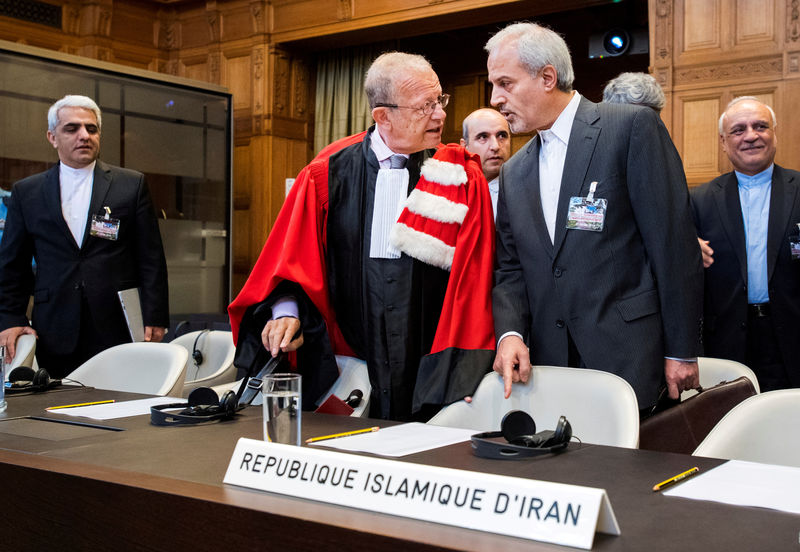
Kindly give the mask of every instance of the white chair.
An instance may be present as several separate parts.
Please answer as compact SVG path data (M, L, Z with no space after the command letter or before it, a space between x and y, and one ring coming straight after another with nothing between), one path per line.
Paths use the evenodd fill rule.
M351 415L353 417L364 417L368 415L371 392L371 386L366 362L357 358L337 355L336 360L340 373L339 377L328 391L317 403L321 404L332 394L343 400L347 399L352 391L359 390L362 392L362 400Z
M750 397L729 411L698 446L693 455L800 467L800 388L766 392Z
M731 381L743 376L747 377L753 383L756 393L760 393L760 388L756 376L752 370L745 365L735 361L708 357L699 357L698 361L700 386L704 388L712 387L724 381ZM681 393L681 401L685 400L693 395L697 394L697 390L689 390Z
M639 429L639 413L637 400L634 391L626 381L611 373L594 370L547 366L534 366L531 377L527 384L513 384L511 397L505 400L503 381L499 374L493 372L486 375L473 396L472 404L460 401L441 409L428 423L438 425L483 431L499 430L503 416L511 410L523 410L532 415L537 425L537 430L555 429L559 415L564 415L569 420L574 435L583 442L631 448L638 447Z
M178 397L183 389L188 352L183 347L169 343L159 343L139 342L122 344L108 349L99 353L80 366L67 376L68 380L79 382L87 386L103 389L155 395L166 395Z
M182 347L187 350L189 355L186 366L186 379L183 387L182 396L187 397L192 390L198 387L210 387L222 384L233 382L236 375L236 368L233 364L235 349L231 332L202 330L188 333L174 339L171 343Z
M8 380L8 373L15 368L22 366L36 369L35 351L36 349L36 336L29 334L23 334L18 337L16 344L16 348L15 355L10 364L5 368L5 379Z
M352 391L357 389L362 391L362 399L350 417L366 417L369 412L371 389L366 362L352 357L336 355L336 360L340 373L339 377L317 403L322 404L332 393L343 400L347 399ZM221 397L228 390L237 391L243 380L238 380L234 382L217 385L211 388ZM258 392L251 404L256 405L262 405L262 395Z

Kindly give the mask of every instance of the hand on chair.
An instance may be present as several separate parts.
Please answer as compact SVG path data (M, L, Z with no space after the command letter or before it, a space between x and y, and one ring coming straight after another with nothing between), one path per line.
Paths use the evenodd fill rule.
M511 393L512 383L527 383L531 372L531 368L529 350L522 339L515 335L508 335L500 341L493 367L494 370L503 376L504 384L504 394L505 398L509 398Z
M29 326L20 326L18 327L12 327L0 332L0 346L5 346L5 362L9 363L14 359L16 352L16 343L19 336L25 334L37 336L36 330Z

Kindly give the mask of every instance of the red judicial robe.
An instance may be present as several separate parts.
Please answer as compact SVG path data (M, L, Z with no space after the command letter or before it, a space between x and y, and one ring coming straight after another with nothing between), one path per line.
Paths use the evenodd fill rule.
M426 262L432 262L424 253L426 248L414 244L414 234L427 234L422 243L446 250L444 263L432 263L450 270L432 345L429 352L420 359L414 396L414 411L425 405L443 405L460 399L474 391L483 375L490 370L494 354L494 337L491 313L491 294L494 253L494 227L490 196L478 159L458 145L440 148L434 157L437 167L426 172L426 162L418 186L426 196L439 196L463 216L435 221L436 215L408 204L399 220L412 234L409 247L400 246L401 250ZM251 308L266 300L273 291L284 282L295 282L321 315L333 353L354 356L354 348L345 338L338 320L353 313L336 312L330 293L328 245L329 165L331 156L350 147L356 157L368 136L366 132L337 141L327 147L299 174L247 283L229 308L234 339L239 344L240 326ZM455 182L443 185L435 180L442 176ZM462 176L448 176L448 171Z

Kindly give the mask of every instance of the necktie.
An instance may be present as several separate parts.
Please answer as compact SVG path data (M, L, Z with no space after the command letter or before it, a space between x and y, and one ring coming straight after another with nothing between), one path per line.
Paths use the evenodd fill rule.
M400 155L392 155L390 158L390 169L401 169L405 168L407 161L407 157Z

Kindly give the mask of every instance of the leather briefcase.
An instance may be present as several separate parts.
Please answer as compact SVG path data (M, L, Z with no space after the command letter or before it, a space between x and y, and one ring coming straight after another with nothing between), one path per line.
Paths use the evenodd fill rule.
M671 401L674 405L662 410L663 404L670 402L669 398L661 399L667 394L665 389L655 408L655 413L641 422L639 448L647 450L691 454L725 414L735 406L747 398L756 394L754 386L748 378L742 376L735 380L721 383L713 387L705 389L700 388L698 393L682 402Z

